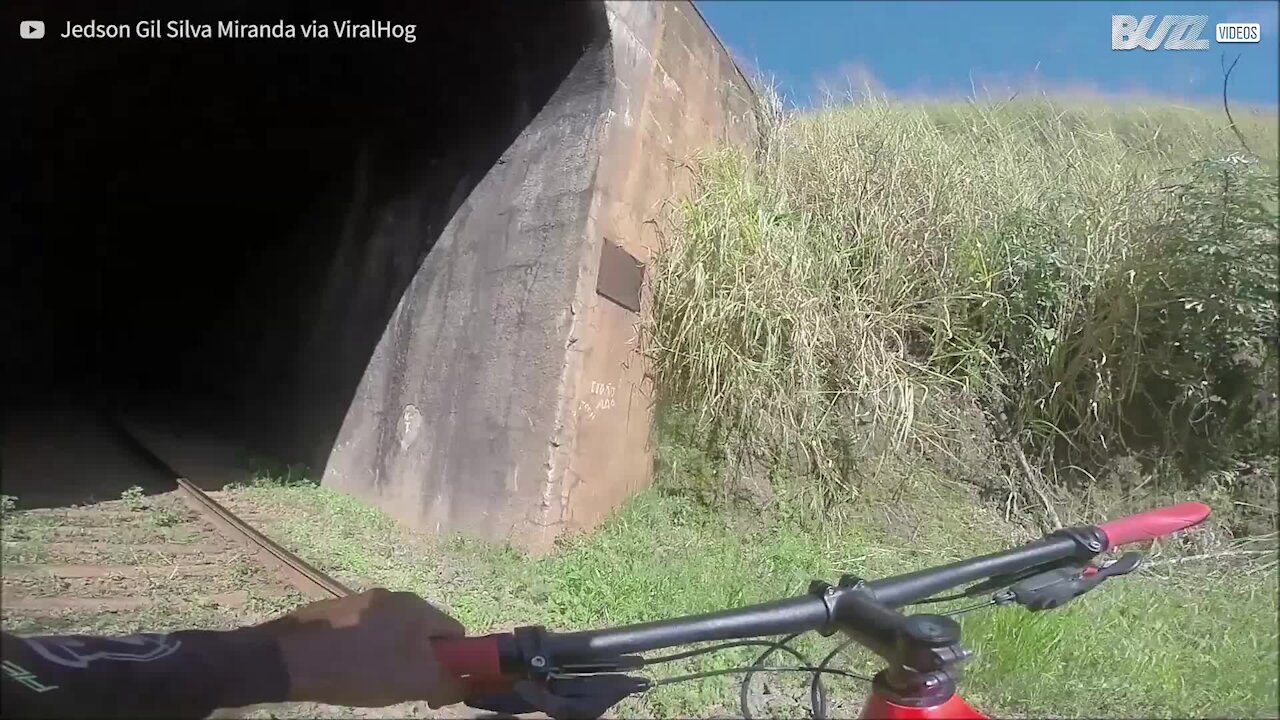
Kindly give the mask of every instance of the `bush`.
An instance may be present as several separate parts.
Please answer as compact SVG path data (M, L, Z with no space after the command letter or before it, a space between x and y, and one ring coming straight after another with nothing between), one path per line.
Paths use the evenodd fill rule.
M1117 457L1135 455L1152 468L1174 465L1190 480L1243 463L1267 467L1276 436L1277 284L1275 121L1257 115L1239 123L1262 158L1234 154L1234 138L1212 114L1193 109L1064 107L1044 99L999 105L949 104L906 106L872 100L792 117L776 114L759 153L725 150L701 160L695 190L679 208L652 270L653 308L645 336L663 402L698 421L713 457L764 457L772 475L799 478L824 503L853 498L885 455L953 456L988 433L1017 442L1032 458L1091 479Z
M252 469L249 482L250 487L317 487L319 482L305 465L298 464L282 464L257 460L251 460Z

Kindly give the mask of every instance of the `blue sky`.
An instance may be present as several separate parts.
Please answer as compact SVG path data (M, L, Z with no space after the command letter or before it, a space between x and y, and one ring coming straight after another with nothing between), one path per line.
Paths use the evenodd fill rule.
M805 106L820 98L822 87L848 88L850 79L900 96L939 96L978 93L998 96L1017 88L1039 88L1060 93L1112 96L1146 95L1195 101L1213 101L1222 95L1221 57L1225 51L1228 64L1238 53L1242 56L1229 81L1232 102L1277 105L1280 80L1278 1L1119 2L975 1L787 0L696 0L704 16L746 71L755 66L772 77L791 100ZM1111 50L1111 15L1209 15L1203 37L1211 41L1209 50ZM1261 24L1261 43L1218 44L1213 37L1217 22L1257 22Z

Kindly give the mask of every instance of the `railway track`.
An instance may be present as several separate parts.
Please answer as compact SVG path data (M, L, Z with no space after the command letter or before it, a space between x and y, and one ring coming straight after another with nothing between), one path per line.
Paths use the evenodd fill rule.
M313 598L333 598L351 595L352 591L331 577L307 563L296 555L282 547L246 523L210 497L187 479L180 476L175 477L186 504L204 518L210 521L227 538L248 545L258 551L255 556L262 561L302 593Z
M304 595L312 599L336 598L354 594L351 590L327 574L315 568L293 553L279 545L244 521L211 497L167 463L117 419L108 417L107 422L129 448L155 467L174 479L185 504L198 515L208 521L225 538L246 548L255 558Z
M25 442L24 447L41 450L27 453L25 468L84 469L84 479L72 492L57 500L23 507L2 524L5 561L0 578L0 619L6 631L21 634L81 634L111 636L200 628L229 629L262 623L299 606L303 599L324 599L351 594L352 590L262 534L290 513L244 500L242 496L202 490L196 483L209 478L233 479L236 454L218 445L208 456L172 441L185 433L165 434L143 424L134 426L103 412L81 406L59 415L57 442ZM365 709L299 703L216 711L212 718L342 718L354 720L371 717ZM424 703L406 703L377 710L380 717L470 717L463 709L433 710ZM28 477L74 477L74 473L31 472ZM114 497L126 483L131 497ZM53 434L28 433L37 440Z

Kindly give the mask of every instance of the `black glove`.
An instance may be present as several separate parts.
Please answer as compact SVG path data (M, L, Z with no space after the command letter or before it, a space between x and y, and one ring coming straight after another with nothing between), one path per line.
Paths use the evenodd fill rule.
M513 692L476 697L465 701L470 707L506 715L514 715L541 711L555 720L595 720L627 696L649 690L650 680L618 674L603 674L576 677L553 678L545 684L527 680L518 681L513 686Z

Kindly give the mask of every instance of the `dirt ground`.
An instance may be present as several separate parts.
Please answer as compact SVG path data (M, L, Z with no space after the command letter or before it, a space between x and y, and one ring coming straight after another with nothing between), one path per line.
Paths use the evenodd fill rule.
M219 534L213 526L189 509L176 491L65 508L44 508L6 512L3 521L2 593L0 597L0 619L6 631L22 634L93 634L110 635L195 628L224 629L260 622L307 601L300 593L269 573L245 548ZM470 714L463 710L441 713L416 702L378 710L292 703L217 712L214 717L284 718L303 717L355 718L362 717L458 717ZM239 502L235 508L250 525L270 526L270 513Z
M194 625L221 629L261 620L302 600L298 593L265 572L246 551L217 533L185 505L176 492L68 508L35 509L7 515L3 527L3 627L14 632L125 633L143 630L167 630Z

